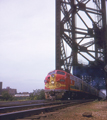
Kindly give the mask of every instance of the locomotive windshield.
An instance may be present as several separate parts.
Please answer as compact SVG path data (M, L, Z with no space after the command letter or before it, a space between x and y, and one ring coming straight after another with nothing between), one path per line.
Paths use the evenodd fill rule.
M56 74L66 75L65 74L65 72L59 71L58 70Z
M55 71L53 71L48 74L49 75L55 74Z

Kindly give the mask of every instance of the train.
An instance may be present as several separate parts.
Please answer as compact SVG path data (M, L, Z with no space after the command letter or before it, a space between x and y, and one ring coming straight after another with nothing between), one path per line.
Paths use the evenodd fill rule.
M105 94L98 90L81 79L63 70L52 70L54 71L49 72L45 78L44 82L45 84L45 99L55 100L62 99L88 99L92 98L97 99L95 98L104 99L106 98Z

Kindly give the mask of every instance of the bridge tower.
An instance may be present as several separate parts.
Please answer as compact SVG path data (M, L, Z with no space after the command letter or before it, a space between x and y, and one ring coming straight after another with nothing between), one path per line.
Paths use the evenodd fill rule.
M71 72L71 68L73 70L73 74L77 76L82 77L81 75L84 73L85 70L85 75L92 76L93 80L97 77L103 77L103 79L107 79L106 75L107 74L104 70L104 66L107 65L107 25L106 20L107 22L106 13L107 15L106 6L106 0L56 0L56 69L62 69L68 72ZM107 80L106 81L106 89L107 87Z

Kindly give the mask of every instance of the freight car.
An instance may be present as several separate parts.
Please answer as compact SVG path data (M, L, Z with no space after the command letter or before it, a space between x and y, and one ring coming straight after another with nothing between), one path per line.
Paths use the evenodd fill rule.
M62 70L55 70L50 72L49 72L44 81L45 83L45 98L48 99L81 99L85 98L83 99L96 98L103 98L103 99L105 98L105 94L100 91L100 92L95 88L91 86L81 79L73 75Z

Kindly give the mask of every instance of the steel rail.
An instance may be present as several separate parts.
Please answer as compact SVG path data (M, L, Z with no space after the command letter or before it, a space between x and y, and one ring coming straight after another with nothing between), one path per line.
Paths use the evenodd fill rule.
M45 103L50 101L44 100L29 100L27 101L19 101L5 102L0 102L0 107L4 107L13 106L23 105L30 104L41 103Z
M0 114L0 120L13 120L22 118L27 117L33 115L37 115L41 113L41 112L46 113L46 112L50 112L63 108L67 107L71 105L74 105L87 102L91 102L93 100L86 100L88 101L84 100L80 100L82 101L74 101L76 102L72 101L74 102L70 101L68 103L66 102L60 105L57 105L45 107L33 109L20 111L8 113L2 114Z
M31 108L43 106L53 105L62 104L69 103L69 101L60 101L62 102L57 102L43 103L37 104L23 105L17 106L5 107L1 107L0 109L0 113L11 112L11 111L15 111L18 110L16 111L20 110L24 109L22 110L30 108L29 109Z

